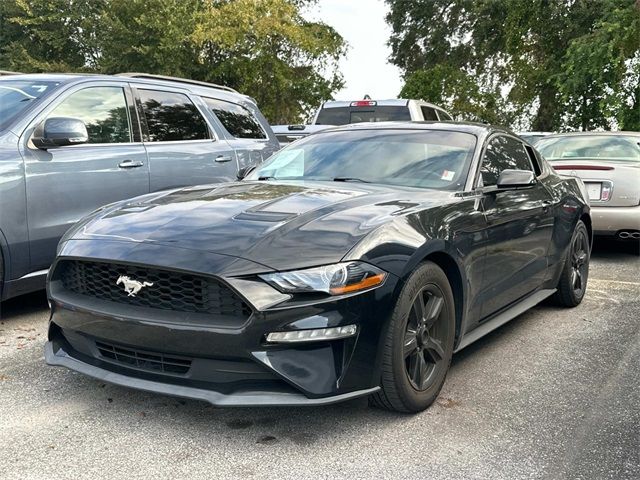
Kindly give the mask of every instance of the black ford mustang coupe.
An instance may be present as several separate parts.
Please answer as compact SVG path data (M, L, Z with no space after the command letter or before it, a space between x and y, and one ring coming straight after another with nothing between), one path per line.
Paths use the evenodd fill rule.
M382 123L347 126L321 132L286 147L239 182L156 193L101 208L80 222L63 239L49 275L48 289L52 310L45 360L115 384L206 401L222 406L277 405L320 405L368 395L376 406L403 412L417 412L431 405L441 388L454 353L553 294L559 303L570 308L580 303L586 291L592 231L586 191L580 179L559 176L534 149L508 131L484 125L452 123Z

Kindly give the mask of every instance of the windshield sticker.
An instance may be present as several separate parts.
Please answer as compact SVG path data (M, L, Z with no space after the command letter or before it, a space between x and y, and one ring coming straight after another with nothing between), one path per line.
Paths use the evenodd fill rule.
M455 175L455 171L451 171L445 170L444 171L441 178L442 180L451 181L454 179Z

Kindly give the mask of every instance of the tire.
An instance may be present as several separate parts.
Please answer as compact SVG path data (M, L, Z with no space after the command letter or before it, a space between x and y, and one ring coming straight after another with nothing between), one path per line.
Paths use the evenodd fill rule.
M400 293L391 318L383 349L381 380L382 390L370 396L370 404L377 407L398 412L409 413L419 412L430 406L436 399L444 383L452 359L455 334L455 310L453 293L446 274L433 262L428 261L421 264L409 278Z
M561 275L557 287L554 299L558 305L570 308L579 305L583 299L586 292L589 271L590 247L588 231L585 225L582 221L578 221L573 233Z
M1 251L0 253L0 301L1 303L3 298L4 278L4 270L3 257Z

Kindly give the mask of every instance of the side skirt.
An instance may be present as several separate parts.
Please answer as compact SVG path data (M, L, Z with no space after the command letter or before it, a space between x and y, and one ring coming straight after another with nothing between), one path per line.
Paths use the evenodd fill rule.
M454 353L459 351L501 326L530 309L548 297L555 293L556 289L545 289L537 292L525 298L521 301L496 316L490 320L464 335L460 343Z
M10 280L5 282L1 292L3 297L0 300L6 300L10 298L29 293L40 290L44 290L48 271L48 270L42 270L30 273L18 279Z

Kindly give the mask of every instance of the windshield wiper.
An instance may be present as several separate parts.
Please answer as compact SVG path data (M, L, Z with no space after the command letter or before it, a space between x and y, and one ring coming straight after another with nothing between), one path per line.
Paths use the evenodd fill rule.
M261 176L257 178L259 181L272 180L277 178L274 176Z
M340 182L355 182L368 183L372 183L369 181L365 180L355 177L335 177L331 180L333 181Z

